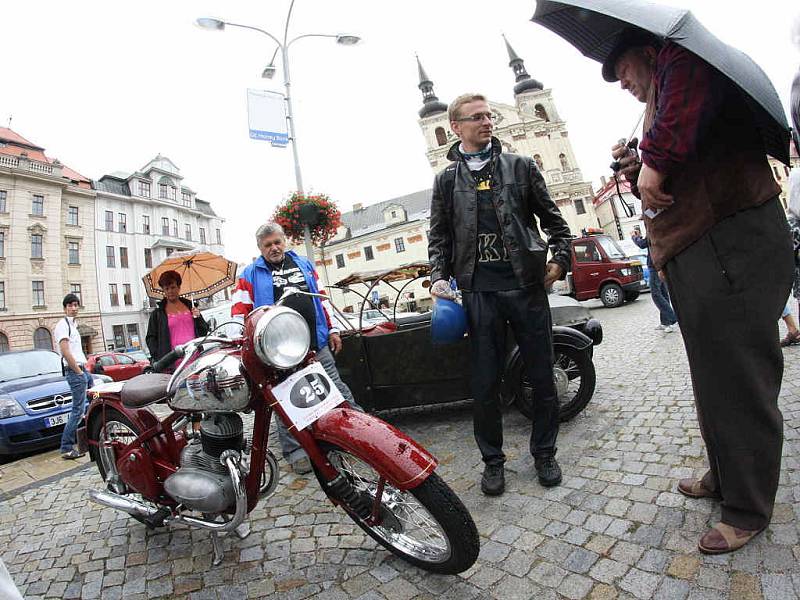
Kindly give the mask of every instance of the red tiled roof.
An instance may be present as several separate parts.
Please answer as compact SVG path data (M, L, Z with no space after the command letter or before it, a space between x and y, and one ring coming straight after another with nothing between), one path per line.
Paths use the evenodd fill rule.
M6 144L0 147L0 154L19 156L25 155L32 160L49 164L54 164L55 160L46 156L44 152L44 148L37 146L24 138L9 128L0 127L0 140ZM62 176L67 179L75 183L81 188L91 189L91 180L70 168L62 164Z
M9 143L13 143L18 144L29 146L43 151L44 149L35 145L18 134L12 130L4 127L0 127L0 140L5 141Z
M0 147L0 153L15 156L21 156L24 152L28 158L41 162L49 163L51 162L42 151L30 149L12 145L8 145Z

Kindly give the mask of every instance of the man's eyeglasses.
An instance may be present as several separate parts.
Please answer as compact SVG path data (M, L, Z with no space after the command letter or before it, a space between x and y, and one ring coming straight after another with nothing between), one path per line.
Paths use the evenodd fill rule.
M468 116L455 119L455 121L478 122L482 122L485 118L492 122L496 122L496 117L493 113L487 112L481 112L483 113L478 113Z

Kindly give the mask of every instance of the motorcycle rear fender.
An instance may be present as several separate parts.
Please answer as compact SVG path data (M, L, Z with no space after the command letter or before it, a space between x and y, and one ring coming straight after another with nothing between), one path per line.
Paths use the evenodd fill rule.
M315 440L337 445L367 463L396 488L405 491L419 486L435 469L438 464L436 458L414 440L393 426L372 415L347 408L335 408L324 415L313 425L310 432Z

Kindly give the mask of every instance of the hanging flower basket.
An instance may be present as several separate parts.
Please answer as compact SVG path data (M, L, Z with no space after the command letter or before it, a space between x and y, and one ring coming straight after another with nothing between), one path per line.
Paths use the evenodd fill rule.
M294 192L290 198L277 208L273 216L273 220L282 226L288 238L294 243L302 243L304 239L304 229L307 224L310 228L312 243L316 246L322 245L332 238L341 224L341 213L334 202L324 194L305 195Z

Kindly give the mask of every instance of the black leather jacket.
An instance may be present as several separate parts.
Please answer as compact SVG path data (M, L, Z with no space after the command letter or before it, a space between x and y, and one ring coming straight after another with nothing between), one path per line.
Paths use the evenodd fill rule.
M543 284L548 248L552 251L551 261L562 266L564 274L570 269L570 231L558 208L550 197L541 174L532 159L514 154L503 153L499 139L492 137L492 148L494 167L492 178L493 201L512 267L521 287ZM447 158L453 162L435 177L432 194L428 251L432 270L430 282L454 276L460 289L470 289L476 261L477 243L477 194L475 182L458 149L458 142L449 151ZM541 237L536 219L549 238L547 244Z

